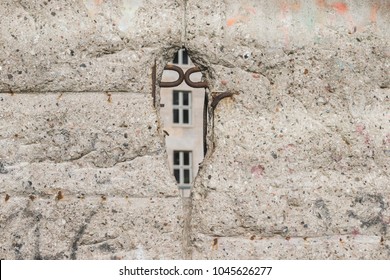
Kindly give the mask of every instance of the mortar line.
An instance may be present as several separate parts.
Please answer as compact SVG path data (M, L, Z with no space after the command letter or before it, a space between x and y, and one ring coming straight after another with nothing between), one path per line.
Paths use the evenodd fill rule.
M191 233L191 226L192 206L192 195L188 198L182 198L183 216L183 220L184 224L183 225L182 238L183 258L189 260L193 259L192 258ZM184 5L182 21L182 38L181 36L182 46L180 47L186 47L187 29L187 6L188 0L184 0Z
M191 237L191 233L192 229L191 225L192 215L192 195L188 198L182 197L183 216L184 218L183 230L182 234L183 234L182 238L183 242L183 258L186 260L192 260L192 254Z
M148 195L140 196L142 195L120 194L102 194L105 192L90 194L82 192L79 193L75 192L65 193L64 191L63 195L67 197L75 198L83 200L102 198L102 195L104 195L106 200L111 199L109 200L120 199L124 200L135 199L143 199L147 200L154 199L158 200L159 199L175 199L173 200L181 199L180 195L165 195L167 196ZM9 200L17 198L20 199L30 199L28 194L18 191L14 193L13 192L9 192L5 190L0 193L0 195L10 194ZM33 194L35 198L33 199L53 200L54 194L48 194L38 191ZM83 194L83 196L79 195Z
M130 94L141 94L146 95L151 93L146 92L126 91L111 91L107 90L101 91L53 91L47 90L49 91L16 91L10 92L8 91L0 92L0 94L7 94L11 95L26 94L73 94L94 93L101 94L113 93Z
M187 12L187 0L184 0L184 6L182 20L182 34L181 39L182 47L186 45L187 29L187 16L186 18Z

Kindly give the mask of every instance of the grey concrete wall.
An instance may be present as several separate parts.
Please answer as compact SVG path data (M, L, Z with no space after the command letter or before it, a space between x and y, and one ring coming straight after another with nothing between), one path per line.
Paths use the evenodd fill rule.
M389 97L390 78L390 2L385 0L315 1L232 1L173 1L136 0L110 1L15 1L7 0L0 3L0 213L0 258L13 259L120 258L269 259L309 258L314 259L390 259L389 209L390 109ZM202 68L209 83L210 97L222 91L236 92L234 96L221 100L215 110L209 108L209 151L196 179L192 199L183 204L168 168L158 108L153 107L151 70L156 60L159 78L165 64L182 44L188 49L193 60Z

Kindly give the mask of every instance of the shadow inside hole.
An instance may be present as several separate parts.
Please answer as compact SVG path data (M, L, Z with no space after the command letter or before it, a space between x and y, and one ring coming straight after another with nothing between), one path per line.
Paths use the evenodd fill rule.
M205 89L207 84L202 81L202 74L192 62L186 50L181 48L176 54L172 62L167 64L163 73L160 85L160 114L164 129L169 166L172 174L175 178L182 196L189 197L194 180L198 172L199 166L203 160L206 153L207 117L207 94Z

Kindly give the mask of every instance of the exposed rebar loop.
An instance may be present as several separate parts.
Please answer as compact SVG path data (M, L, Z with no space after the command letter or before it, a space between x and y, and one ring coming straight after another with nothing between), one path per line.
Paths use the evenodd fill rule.
M187 70L185 74L183 70L179 67L175 65L169 65L165 66L164 70L169 70L177 72L179 76L177 80L172 82L160 82L160 87L175 87L181 84L184 80L188 86L195 88L206 88L209 86L208 85L207 81L194 82L190 80L190 75L194 73L201 72L200 68L196 66L191 68Z

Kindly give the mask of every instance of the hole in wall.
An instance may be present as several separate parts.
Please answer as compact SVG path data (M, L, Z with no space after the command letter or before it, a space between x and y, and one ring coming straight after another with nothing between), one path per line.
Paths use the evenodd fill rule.
M182 197L190 197L192 187L200 166L207 152L207 122L208 90L207 83L199 67L194 64L189 55L187 50L183 48L176 52L171 62L168 62L163 71L160 83L160 116L162 123L162 128L164 133L170 171L174 177Z

